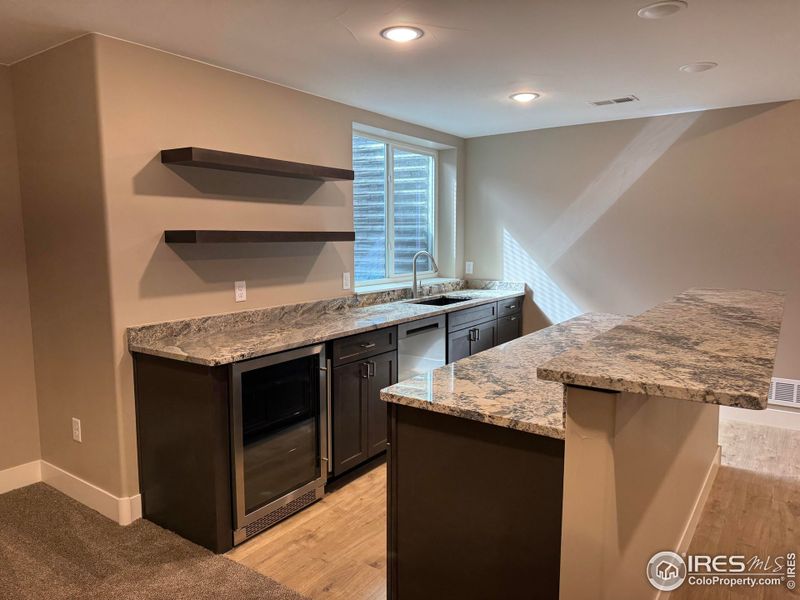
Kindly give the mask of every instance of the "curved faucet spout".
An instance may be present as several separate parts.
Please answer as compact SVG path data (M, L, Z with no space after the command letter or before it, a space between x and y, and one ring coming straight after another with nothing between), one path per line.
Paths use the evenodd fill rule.
M435 271L438 271L438 266L433 256L428 252L423 250L416 253L412 259L412 298L418 298L417 266L417 259L421 256L427 256L432 264Z

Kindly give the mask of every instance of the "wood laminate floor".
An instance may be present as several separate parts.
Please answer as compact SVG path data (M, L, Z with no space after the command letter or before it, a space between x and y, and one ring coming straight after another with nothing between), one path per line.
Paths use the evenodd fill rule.
M386 596L386 466L379 462L343 481L321 501L230 552L228 556L315 600L383 600ZM689 552L712 554L727 553L773 555L791 550L800 551L800 431L723 421L720 428L722 463ZM662 597L674 600L769 600L800 597L781 588L737 589L684 587Z
M273 579L315 600L384 600L386 596L386 464L380 461L358 470L333 486L322 500L277 525L228 553L228 557L264 574L273 573Z
M757 555L762 558L792 551L800 554L800 431L722 421L720 425L720 443L722 447L722 463L689 549L689 553L702 554L738 554L748 556ZM769 600L800 597L798 591L790 592L784 587L761 587L750 589L711 587L690 587L685 584L667 596L671 600Z

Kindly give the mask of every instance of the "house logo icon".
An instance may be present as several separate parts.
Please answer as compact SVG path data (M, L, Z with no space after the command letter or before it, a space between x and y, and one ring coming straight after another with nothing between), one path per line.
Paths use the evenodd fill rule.
M681 556L673 552L667 551L656 553L648 562L646 574L648 579L653 587L661 591L671 591L676 589L684 582L687 572L686 564Z

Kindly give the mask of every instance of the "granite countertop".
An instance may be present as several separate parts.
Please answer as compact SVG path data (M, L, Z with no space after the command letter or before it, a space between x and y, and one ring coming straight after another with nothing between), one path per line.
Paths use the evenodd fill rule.
M384 401L456 416L559 439L564 439L564 387L557 383L539 380L536 375L536 366L568 350L582 345L597 335L614 327L625 321L627 317L600 313L588 313L557 325L552 326L402 382L382 390L381 397Z
M443 307L414 304L406 300L374 304L375 299L368 300L348 298L285 306L134 327L128 329L128 347L130 351L211 366L221 365L291 349L450 312L524 294L524 284L505 284L501 281L498 289L452 289L447 295L469 297L470 300ZM391 295L380 295L376 299L395 298Z
M583 346L560 355L537 368L539 378L562 383L607 390L629 392L751 409L766 409L783 311L784 293L770 291L708 289L692 289L596 337Z

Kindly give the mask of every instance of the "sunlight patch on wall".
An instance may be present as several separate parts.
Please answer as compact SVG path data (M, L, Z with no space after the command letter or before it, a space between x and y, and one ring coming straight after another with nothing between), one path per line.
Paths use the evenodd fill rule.
M543 233L537 240L535 253L545 268L551 266L601 218L619 199L680 137L702 114L698 112L651 120L631 141L559 216Z
M559 323L584 313L572 300L532 258L510 233L504 229L503 234L503 279L507 281L524 282L533 290L535 303L552 323Z

